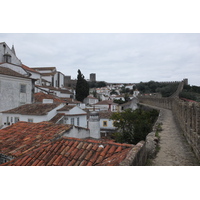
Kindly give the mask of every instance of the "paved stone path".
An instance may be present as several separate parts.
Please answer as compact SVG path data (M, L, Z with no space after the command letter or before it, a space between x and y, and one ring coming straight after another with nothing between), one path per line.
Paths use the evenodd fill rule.
M155 166L195 166L199 165L199 163L190 147L180 129L175 122L173 115L171 110L163 109L161 110L162 128L163 130L159 133L160 137L160 143L159 141L160 149L158 153L157 152L156 158L152 160L152 165Z

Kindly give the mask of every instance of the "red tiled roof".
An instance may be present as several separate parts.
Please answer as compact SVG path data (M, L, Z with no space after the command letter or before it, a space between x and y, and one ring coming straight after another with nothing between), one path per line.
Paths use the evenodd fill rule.
M101 111L99 112L99 116L102 120L103 118L106 119L104 118L108 119L112 116L113 112L109 111Z
M60 103L58 102L63 103L67 102L54 95L48 94L42 93L44 92L38 92L40 93L36 93L34 94L35 102L43 102L43 99L53 99L54 102L57 102Z
M57 114L50 120L48 121L50 122L55 123L59 121L65 114L63 113L59 113Z
M40 74L39 72L31 68L30 68L27 66L23 64L22 63L22 68L25 70L29 71Z
M8 156L16 156L14 157L21 155L38 147L43 144L46 144L57 138L62 136L63 133L67 131L72 127L71 125L55 124L48 122L33 123L25 122L18 122L1 130L0 131L0 153L4 154Z
M57 110L58 111L68 111L75 107L75 105L65 105L65 106Z
M5 67L0 67L0 74L11 76L24 78L29 79L31 78L27 77L26 77L19 73L15 71Z
M105 101L101 101L93 105L119 105L117 104L112 101L108 100L103 100Z
M26 104L10 110L4 111L1 113L10 113L14 114L29 115L45 115L52 110L57 107L61 103L43 103L39 104L35 103L36 104Z
M114 166L118 165L126 158L128 154L134 146L129 144L122 144L110 142L106 142L98 140L88 139L84 139L70 138L64 137L57 140L45 146L40 147L31 152L25 154L2 165L27 166L95 166L99 165L108 166Z

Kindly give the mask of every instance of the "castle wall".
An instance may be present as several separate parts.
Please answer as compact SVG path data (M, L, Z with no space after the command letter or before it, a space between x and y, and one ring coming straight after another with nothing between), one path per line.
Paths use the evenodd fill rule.
M178 98L164 98L144 97L139 97L140 104L141 103L164 108L172 110L173 113L177 122L182 130L188 142L189 143L198 159L200 160L200 104L196 102L187 102L183 101Z

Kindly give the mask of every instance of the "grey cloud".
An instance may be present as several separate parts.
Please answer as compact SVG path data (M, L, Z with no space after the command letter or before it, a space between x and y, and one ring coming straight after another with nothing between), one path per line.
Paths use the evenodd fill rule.
M60 34L0 34L1 40L6 42L11 47L14 43L17 55L22 61L25 64L29 66L56 66L59 71L76 78L78 69L80 69L87 79L90 73L96 73L97 77L97 80L104 80L110 82L136 82L153 80L157 81L180 80L187 77L189 78L189 83L193 84L200 85L200 81L198 78L198 74L200 74L200 56L200 34L166 34L162 33L160 34L146 33L142 34L128 33L119 34L115 33L97 34L78 33L74 34L58 33Z

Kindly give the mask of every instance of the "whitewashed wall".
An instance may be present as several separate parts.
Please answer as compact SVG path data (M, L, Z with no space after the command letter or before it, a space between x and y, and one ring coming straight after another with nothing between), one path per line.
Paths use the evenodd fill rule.
M15 77L0 75L0 112L3 111L4 111L20 106L22 102L23 103L27 104L32 103L32 80L30 79L26 79L18 77ZM20 85L22 84L26 85L26 93L20 93Z
M67 124L71 124L71 120L73 117L74 121L74 125L77 126L87 128L87 113L81 109L77 106L68 111L56 111L59 113L64 113L66 115L64 119L66 121L63 123ZM77 118L79 118L79 126L77 123Z
M113 121L114 120L110 120L105 118L101 118L100 121L100 128L103 129L113 129L113 130L117 128L115 126L114 128ZM107 122L107 126L103 126L104 122L105 120Z
M18 114L6 113L2 113L2 121L4 123L2 124L7 123L7 117L9 118L8 121L9 123L10 121L10 124L14 123L14 118L17 117L19 118L19 121L24 121L28 122L28 119L32 119L34 123L36 123L44 121L48 121L54 117L57 113L57 109L61 109L59 108L63 107L63 104L60 105L46 114L47 115L24 115Z
M4 62L4 57L2 56L6 53L7 53L11 55L11 63L18 65L19 65L23 64L21 62L15 55L11 50L6 43L0 43L0 63ZM4 47L5 44L5 49Z
M69 137L79 138L83 138L90 137L90 134L89 129L85 129L77 127L72 126L74 127L73 128L67 131L64 135L64 136Z

